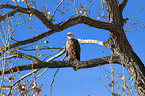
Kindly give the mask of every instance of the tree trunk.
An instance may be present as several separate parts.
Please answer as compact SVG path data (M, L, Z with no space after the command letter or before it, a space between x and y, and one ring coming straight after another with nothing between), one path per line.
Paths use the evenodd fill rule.
M105 44L114 54L120 58L121 62L126 68L130 75L134 83L135 87L137 91L140 96L145 96L145 90L144 92L145 86L145 70L144 65L140 59L132 49L132 48L129 43L126 37L125 33L123 29L123 22L122 13L121 13L123 9L118 9L123 7L118 6L116 0L106 0L106 6L108 14L108 18L110 23L116 24L116 28L112 31L110 32L110 36L107 42L105 42ZM121 1L126 1L127 4L127 0L123 0Z

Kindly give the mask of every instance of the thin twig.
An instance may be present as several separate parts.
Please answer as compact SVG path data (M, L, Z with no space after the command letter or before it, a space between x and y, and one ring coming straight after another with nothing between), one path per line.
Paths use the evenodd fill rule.
M52 17L51 15L51 19L52 21L55 14L58 9L58 7L62 4L64 0L60 0L62 1L56 6L55 11L54 10Z
M14 86L19 82L32 74L38 71L40 69L36 69L34 70L20 78L20 79L16 81L12 84L10 89L7 95L8 96L11 94L12 87Z
M54 82L55 77L59 70L59 69L58 67L54 75L50 85L50 96L51 96L52 92L52 86ZM62 61L65 59L66 55L62 58L61 62Z
M140 10L134 15L126 26L127 27L123 29L125 30L130 30L128 29L127 28L133 19L143 10L143 8Z
M63 49L65 47L50 47L44 46L44 48L40 48L40 50L51 49ZM19 48L19 50L28 51L36 51L38 49L34 48L36 49L29 49Z
M99 78L99 79L106 89L111 93L111 92L107 87L102 81L100 77Z

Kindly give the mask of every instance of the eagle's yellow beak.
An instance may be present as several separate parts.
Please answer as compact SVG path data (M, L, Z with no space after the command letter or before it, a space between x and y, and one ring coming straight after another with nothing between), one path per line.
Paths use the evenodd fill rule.
M65 35L68 36L69 36L69 34Z

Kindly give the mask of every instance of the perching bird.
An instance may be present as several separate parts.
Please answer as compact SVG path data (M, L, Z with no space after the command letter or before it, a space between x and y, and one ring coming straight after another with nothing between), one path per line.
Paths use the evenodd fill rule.
M77 39L74 39L74 34L70 32L69 33L68 32L66 36L68 37L66 44L66 55L68 60L75 61L80 61L80 47L79 43Z

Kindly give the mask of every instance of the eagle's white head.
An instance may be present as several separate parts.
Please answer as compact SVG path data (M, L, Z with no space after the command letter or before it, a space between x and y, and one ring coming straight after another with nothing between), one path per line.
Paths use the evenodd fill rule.
M74 39L74 34L70 32L68 32L66 36L69 38L67 39Z

